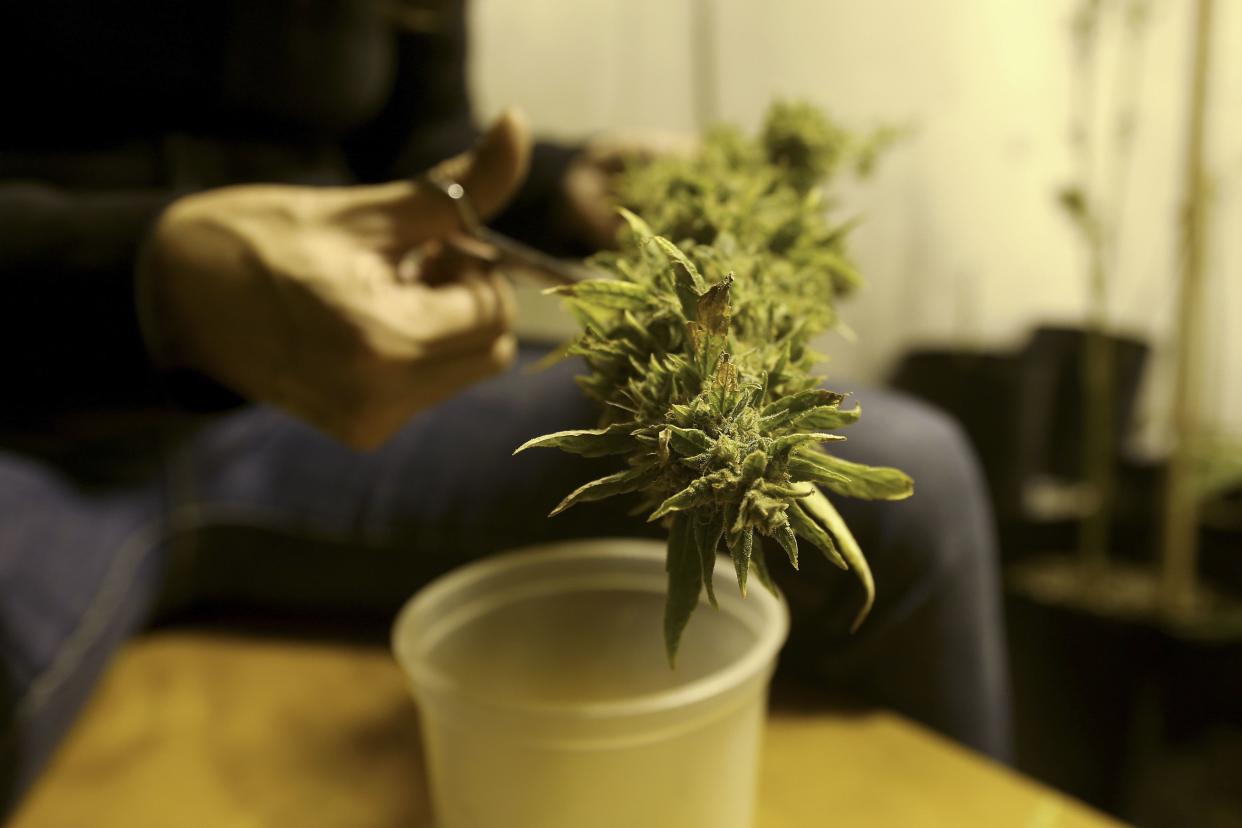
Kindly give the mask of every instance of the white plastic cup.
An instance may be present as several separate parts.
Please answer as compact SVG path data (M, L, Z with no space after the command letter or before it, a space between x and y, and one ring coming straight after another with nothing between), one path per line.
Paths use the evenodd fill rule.
M753 823L761 733L775 657L788 632L788 611L783 603L758 585L742 600L729 562L721 558L714 580L719 612L703 602L687 627L674 670L668 666L661 629L666 582L663 542L608 539L533 547L472 563L431 583L409 601L394 624L393 645L420 709L433 807L440 828L749 828Z

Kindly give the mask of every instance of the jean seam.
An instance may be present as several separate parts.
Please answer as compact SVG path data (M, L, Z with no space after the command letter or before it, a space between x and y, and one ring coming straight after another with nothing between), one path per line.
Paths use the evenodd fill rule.
M120 603L128 594L133 574L159 542L158 521L149 521L122 541L119 552L104 574L100 588L95 593L78 622L57 648L50 664L36 675L14 705L14 721L32 718L78 669L90 648L97 640ZM11 727L10 738L16 733L17 727ZM149 539L153 533L158 538L154 543Z
M120 550L104 574L101 584L77 623L58 647L48 667L39 672L17 699L13 707L13 722L32 718L79 668L86 655L98 640L118 607L129 594L133 575L155 550L175 535L232 520L275 529L288 522L273 512L269 513L249 507L236 507L230 504L203 504L183 507L172 515L148 521L128 535L120 544ZM297 532L304 537L342 542L348 539L348 533L321 527L298 525ZM11 741L17 729L12 723L6 741Z

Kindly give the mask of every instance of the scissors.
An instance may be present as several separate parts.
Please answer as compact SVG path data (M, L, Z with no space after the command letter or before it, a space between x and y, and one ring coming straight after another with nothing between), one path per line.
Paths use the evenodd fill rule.
M495 256L486 256L477 251L463 247L461 252L492 265L511 265L536 275L555 285L567 285L590 279L602 278L603 274L575 262L551 256L492 229L482 223L470 197L461 183L449 177L430 173L422 177L426 182L450 199L456 210L463 230L469 237L483 243L495 251Z

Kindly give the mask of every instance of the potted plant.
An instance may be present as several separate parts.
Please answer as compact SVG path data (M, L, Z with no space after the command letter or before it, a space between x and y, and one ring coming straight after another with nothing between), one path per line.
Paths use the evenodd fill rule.
M847 161L869 164L885 135L858 140L805 104L774 105L757 140L728 127L711 130L692 157L657 159L629 166L616 183L625 223L618 250L597 255L592 264L609 276L552 289L562 296L583 330L568 350L587 364L579 384L601 407L600 427L537 436L517 450L550 447L589 457L616 457L618 471L571 491L552 515L579 503L637 492L641 513L669 530L665 553L644 563L665 587L661 641L634 640L626 651L643 652L660 643L667 660L658 681L661 689L699 698L702 653L730 645L690 640L741 605L753 578L775 593L768 571L770 552L797 566L801 555L814 551L855 574L865 596L855 627L869 611L875 588L864 556L829 496L896 499L912 494L912 480L897 469L860 466L823 449L862 414L858 407L844 408L845 395L821 388L809 339L836 323L835 301L860 281L843 248L848 227L828 219L822 186ZM559 742L540 741L529 767L547 775L591 768L594 789L621 784L620 769L642 767L645 790L615 799L590 824L631 826L665 820L676 801L681 824L724 826L749 824L762 699L776 650L769 646L747 704L719 714L744 723L722 742L706 714L665 717L658 749L648 740L596 743L571 727ZM555 783L541 777L495 803L511 825L581 825L581 813L561 803L516 792ZM501 715L491 736L493 750L507 751L528 732ZM450 748L431 740L431 767L456 768ZM561 687L582 679L583 661L559 661ZM562 713L570 719L607 720L598 708L569 705ZM555 639L566 629L592 626L564 615L544 628ZM728 561L738 594L723 596L719 554ZM726 816L717 805L721 777L735 781ZM702 602L718 608L700 627L687 625ZM718 666L718 674L734 672L752 656L739 655L740 662ZM640 694L613 703L659 706ZM461 803L441 803L442 814L456 813ZM593 592L590 601L609 606L607 597ZM633 607L612 617L642 613ZM491 674L493 687L506 681Z
M1126 777L1139 775L1186 725L1190 709L1201 724L1237 705L1203 687L1242 684L1235 665L1242 642L1242 607L1235 596L1200 582L1197 550L1202 531L1200 477L1196 467L1201 451L1199 403L1206 215L1204 144L1212 2L1201 0L1195 5L1182 241L1186 259L1179 277L1172 450L1149 503L1137 511L1159 559L1120 555L1112 536L1118 494L1117 353L1107 332L1107 296L1116 229L1109 220L1123 201L1118 184L1110 204L1084 187L1068 188L1061 199L1085 241L1091 289L1082 373L1084 503L1077 558L1050 557L1011 568L1013 624L1020 751L1026 769L1107 808L1126 813ZM1086 1L1079 19L1079 54L1089 58L1102 4ZM1126 5L1132 49L1144 23L1148 3L1137 0ZM1128 151L1129 131L1119 128L1114 162L1121 165ZM1117 121L1133 129L1133 101L1123 102ZM1086 158L1089 139L1081 125L1074 137Z

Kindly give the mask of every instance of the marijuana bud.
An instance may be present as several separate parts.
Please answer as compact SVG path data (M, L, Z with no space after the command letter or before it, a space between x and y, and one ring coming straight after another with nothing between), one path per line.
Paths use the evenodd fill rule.
M860 282L843 249L848 227L829 223L820 187L836 168L849 135L806 104L775 104L758 141L725 127L711 131L696 156L634 163L620 175L616 188L627 226L618 251L596 255L595 264L613 277L556 287L583 330L567 352L582 357L589 372L578 379L584 392L602 405L600 428L559 432L536 438L518 448L553 447L588 457L618 456L624 468L570 492L552 514L579 503L637 492L642 512L669 527L665 644L672 663L683 631L704 592L714 606L713 574L718 552L728 553L743 595L751 572L771 589L765 553L778 548L796 569L802 541L857 576L866 596L855 627L869 611L875 590L865 557L826 493L870 499L900 499L912 494L912 480L897 469L864 466L835 457L823 447L844 437L834 432L859 420L860 407L842 408L844 395L820 388L809 339L836 324L835 300Z
M807 103L778 101L771 107L762 132L762 142L768 162L780 169L795 188L803 193L817 186L832 174L845 154L850 142L849 133L830 122L817 108Z

